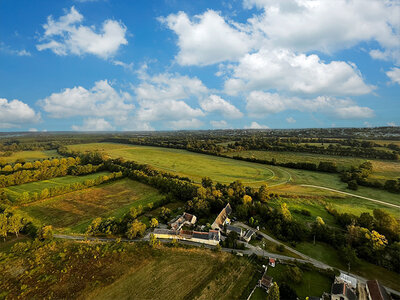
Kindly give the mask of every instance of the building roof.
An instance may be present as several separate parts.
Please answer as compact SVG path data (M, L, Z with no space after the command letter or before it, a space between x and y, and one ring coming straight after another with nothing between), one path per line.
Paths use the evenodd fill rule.
M241 235L243 231L242 228L236 226L228 225L226 226L227 230L236 232L237 233L240 235Z
M353 287L356 288L357 284L357 280L356 278L343 273L340 273L339 279L347 283Z
M255 233L256 232L252 230L248 230L245 235L244 238L246 239L250 239Z
M212 227L216 226L221 227L223 227L222 226L230 213L232 212L232 209L229 203L228 203L225 208L222 209L220 213L216 218L214 222Z
M191 222L192 222L192 221L194 217L194 215L184 212L183 217L186 221Z
M333 285L332 283L331 294L336 295L342 295L346 296L349 300L356 300L356 294L349 288L348 288L346 283L334 283Z
M372 300L389 300L390 298L387 292L383 286L376 280L370 280L368 281L367 282L367 287Z

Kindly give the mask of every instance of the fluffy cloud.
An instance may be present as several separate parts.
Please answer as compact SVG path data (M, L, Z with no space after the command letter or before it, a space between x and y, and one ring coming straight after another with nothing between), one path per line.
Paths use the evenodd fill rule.
M89 118L84 120L84 122L82 126L78 126L74 125L72 127L73 130L78 131L108 131L116 129L107 121L103 118L95 119L97 118Z
M243 115L236 107L227 101L216 95L210 95L210 96L200 101L200 105L203 110L207 112L217 112L221 114L226 118L234 119L237 118L241 118Z
M387 122L387 125L393 127L397 126L395 122Z
M48 17L47 22L43 27L45 31L40 40L44 42L36 46L39 51L49 49L58 55L65 55L72 54L77 55L92 54L105 59L111 57L117 52L121 45L125 45L128 43L125 37L126 33L126 28L122 23L108 19L102 25L100 31L96 32L95 27L81 25L84 17L72 6L70 11L55 21L52 16Z
M250 126L245 126L245 129L268 129L269 127L265 125L262 125L258 123L253 121Z
M400 58L399 50L400 42L399 38L400 20L399 16L400 8L400 2L396 0L383 1L379 0L337 0L333 1L319 0L291 0L283 1L261 0L244 0L244 6L248 8L255 6L263 9L263 13L248 20L252 27L253 31L261 32L265 38L264 43L299 51L306 51L317 50L325 52L329 52L353 46L363 41L376 41L385 49L389 51L397 50L397 59Z
M177 100L190 98L191 96L198 97L208 92L208 90L198 78L191 78L187 76L182 76L178 74L165 73L156 75L151 77L143 71L138 73L142 80L141 84L134 88L138 100L157 100L170 99Z
M385 72L387 73L385 74L390 78L393 83L396 83L400 85L400 68L393 67L390 71Z
M172 14L165 18L159 19L178 35L178 45L180 49L176 58L179 64L184 65L207 65L228 60L234 60L246 53L251 49L252 42L248 35L240 29L237 25L232 23L228 24L218 13L212 10L208 10L201 15L195 15L192 21L183 11L176 14Z
M36 123L40 121L40 114L35 112L30 106L23 102L16 99L9 101L4 98L0 98L0 128L9 128L20 127L20 126L32 123Z
M262 117L268 114L276 113L288 110L296 110L304 112L315 112L327 114L342 119L357 119L370 118L374 116L373 110L367 107L363 107L356 105L351 99L339 99L331 97L327 97L321 96L314 99L302 99L295 97L291 98L283 97L275 93L268 93L259 91L255 91L250 93L246 100L247 104L246 108L250 115L254 117Z
M293 117L289 117L285 119L287 120L286 121L291 124L296 123L296 121Z
M213 127L214 128L220 129L225 128L229 127L228 126L227 122L224 120L220 120L222 121L210 121L210 123Z
M184 120L172 121L168 122L168 125L173 129L196 129L202 126L203 124L204 123L197 119L191 119L189 120Z
M175 100L166 99L155 102L156 101L141 101L140 106L137 112L137 118L142 121L158 121L181 120L190 120L193 118L200 117L204 116L204 112L200 109L196 109L189 106L185 101Z
M44 99L39 101L39 105L53 118L66 118L76 116L87 116L125 118L135 105L125 102L130 99L130 95L126 93L119 93L109 84L107 80L102 80L96 82L93 88L88 90L80 86L66 89L59 93L54 93Z
M167 73L150 76L142 70L138 73L142 81L137 87L133 87L139 104L135 117L139 122L152 122L161 121L170 128L179 129L183 128L187 125L188 128L198 128L203 124L196 118L205 116L203 111L199 108L192 108L186 101L192 99L197 99L203 97L208 90L199 79L186 76L182 76L178 74L171 74Z
M287 90L293 93L314 94L321 93L331 95L359 95L369 93L373 88L365 84L359 72L355 66L341 61L333 61L329 63L322 62L317 55L296 54L288 50L272 50L263 49L255 53L245 55L233 69L232 77L225 82L225 89L228 94L236 94L241 91L246 90L270 89Z

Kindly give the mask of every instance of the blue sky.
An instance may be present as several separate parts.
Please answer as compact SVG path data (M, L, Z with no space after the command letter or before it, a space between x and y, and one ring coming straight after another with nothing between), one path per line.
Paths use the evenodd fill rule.
M362 0L287 0L188 1L170 0L148 1L76 0L62 1L0 0L0 131L107 130L159 130L237 128L284 128L398 126L400 121L400 1Z

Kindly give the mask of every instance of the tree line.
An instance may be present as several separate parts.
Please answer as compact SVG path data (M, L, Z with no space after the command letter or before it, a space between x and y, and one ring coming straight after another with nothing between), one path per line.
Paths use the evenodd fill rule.
M56 186L51 188L45 188L39 192L24 192L18 197L13 202L13 204L23 204L57 196L75 191L84 189L119 179L123 176L121 172L114 172L107 175L101 175L94 179L88 179L82 182L77 182L60 186ZM2 203L10 204L9 200Z
M396 180L392 179L387 180L383 183L376 180L371 180L369 177L373 171L373 167L371 162L364 162L357 167L351 166L350 170L346 170L341 173L340 177L342 181L348 183L348 188L353 190L357 190L359 185L376 188L383 189L393 193L400 193L400 177Z
M17 164L12 168L8 165L1 169L3 174L0 174L0 188L32 182L40 181L58 177L62 177L68 175L84 175L100 171L104 169L104 165L93 165L91 164L81 165L82 161L79 157L76 158L71 157L60 159L46 160L42 162L36 161L33 163L27 163L22 166L16 168ZM27 164L32 167L28 169L23 167Z

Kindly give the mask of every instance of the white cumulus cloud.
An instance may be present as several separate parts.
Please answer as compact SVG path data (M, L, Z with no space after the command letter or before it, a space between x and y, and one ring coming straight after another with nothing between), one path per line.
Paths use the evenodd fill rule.
M40 39L41 43L37 45L37 50L42 51L48 49L59 55L67 55L72 54L76 55L91 54L106 59L112 57L117 52L121 45L128 44L126 37L126 27L121 23L117 21L108 19L103 22L100 30L96 30L95 26L87 26L81 25L84 17L72 6L69 12L62 16L58 20L54 20L52 16L48 16L47 23L43 25L44 33Z
M245 55L233 69L232 77L226 80L225 86L226 93L234 95L241 91L245 90L249 91L262 89L266 90L270 89L285 90L295 93L312 94L343 95L359 95L368 93L374 88L365 84L358 70L354 65L341 61L333 61L329 63L325 63L319 59L317 55L296 54L290 51L282 49L271 51L263 49L255 53Z
M400 85L400 68L393 67L390 71L385 72L387 73L385 74L390 78L393 83L396 83Z
M202 126L203 124L203 122L197 119L193 118L194 119L189 119L173 121L168 122L168 126L173 129L177 130L182 129L196 129Z
M210 96L200 101L200 105L203 110L207 112L217 112L219 113L226 118L234 119L239 118L240 118L244 115L240 112L240 110L230 103L219 96L215 95L210 95Z
M395 60L400 61L400 41L399 37L400 31L400 2L396 0L383 1L379 0L337 0L333 1L323 0L287 0L283 1L261 0L244 0L244 7L249 8L256 6L264 11L248 20L254 32L261 32L265 38L264 43L297 51L306 51L317 50L329 53L333 51L354 46L361 42L376 41L385 51L396 55Z
M248 52L251 48L252 42L248 35L239 28L233 23L227 23L223 17L218 13L212 10L208 10L202 14L194 16L191 21L185 12L170 15L165 18L160 18L160 21L165 24L178 35L178 40L179 52L176 58L178 63L182 65L207 65L228 60L234 60Z
M287 120L286 121L291 124L296 123L296 121L293 117L289 117L285 119Z
M213 120L211 122L210 120L210 124L214 127L212 128L221 129L226 128L228 127L228 123L224 120L217 121Z
M245 126L245 129L268 129L269 127L265 125L260 124L254 121L252 122L251 122L250 126Z
M355 102L350 99L339 99L332 97L320 96L313 99L303 99L296 97L283 97L276 93L271 93L259 91L252 91L246 99L247 103L246 108L249 114L254 117L263 117L268 114L276 113L289 110L295 110L305 112L312 112L321 113L343 119L359 119L370 118L374 116L373 110L367 107L358 106Z
M126 117L130 111L134 108L134 105L128 102L131 98L128 93L118 92L109 84L107 80L102 80L95 82L94 87L88 90L80 86L71 88L67 88L58 93L54 93L38 102L41 107L53 118L65 118L77 116L90 116L103 117L107 116L117 118Z
M76 131L108 131L116 129L107 121L103 118L87 118L89 119L85 119L82 126L72 125L72 129Z
M0 98L0 128L11 128L20 127L27 124L36 123L41 120L40 114L36 112L27 104L21 101L16 99L8 101L8 100L4 98Z

